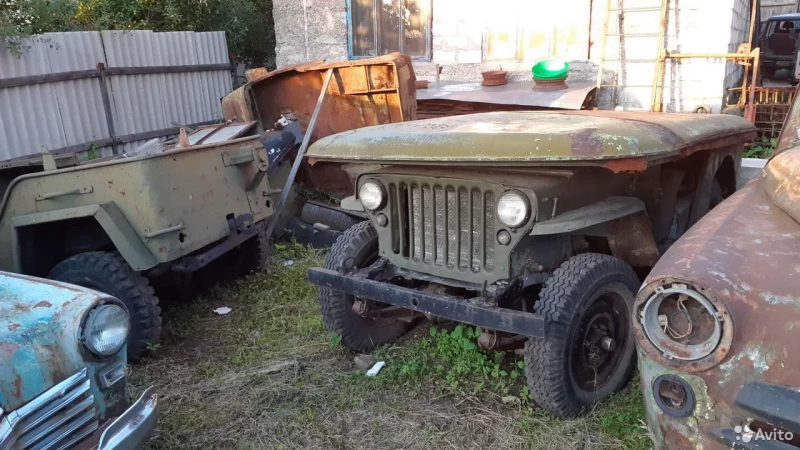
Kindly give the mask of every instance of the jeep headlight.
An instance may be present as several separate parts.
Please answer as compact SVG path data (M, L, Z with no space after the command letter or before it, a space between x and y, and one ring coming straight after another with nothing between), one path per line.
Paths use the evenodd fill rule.
M366 181L359 189L359 199L364 207L368 210L373 211L381 208L384 204L385 196L383 187L375 181Z
M497 216L500 221L508 227L515 228L522 226L526 221L529 215L529 206L528 199L521 193L517 191L508 191L502 195L497 203Z
M129 318L128 314L124 308L118 305L109 303L98 306L90 311L83 328L83 336L85 345L91 352L100 356L110 356L116 354L126 342L129 332Z

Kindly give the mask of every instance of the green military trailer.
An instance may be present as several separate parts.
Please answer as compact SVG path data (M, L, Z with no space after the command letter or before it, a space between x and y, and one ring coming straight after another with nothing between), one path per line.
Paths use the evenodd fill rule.
M268 261L268 246L264 222L272 215L275 199L266 175L275 152L269 155L265 146L281 140L268 134L237 138L214 144L195 145L131 157L120 156L78 163L74 159L45 155L37 161L26 160L6 162L0 165L0 181L5 189L0 214L0 269L68 282L111 294L124 302L130 312L131 326L128 348L129 361L137 361L160 336L162 324L159 303L151 283L164 275L192 273L223 257L241 273L264 270Z
M370 219L347 230L332 248L324 268L309 269L309 281L322 287L319 300L324 321L348 348L362 353L400 337L421 317L465 322L482 328L478 344L492 350L515 350L524 354L527 383L536 403L557 415L574 416L623 387L633 370L635 344L631 323L632 305L642 279L665 250L708 211L736 190L736 177L745 143L755 138L754 126L742 118L724 115L689 115L585 111L577 112L496 112L374 126L325 137L312 145L307 154L316 161L341 162L352 173L357 199L344 200L341 205L365 211Z

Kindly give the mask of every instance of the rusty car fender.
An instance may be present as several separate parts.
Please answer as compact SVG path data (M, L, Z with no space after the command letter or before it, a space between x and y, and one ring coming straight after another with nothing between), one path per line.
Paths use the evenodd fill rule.
M731 436L733 428L764 417L757 407L744 405L739 398L747 387L757 382L773 386L798 386L798 365L791 355L797 341L793 337L800 328L800 301L797 279L800 274L800 225L765 194L763 179L749 184L704 217L665 254L647 278L637 299L633 321L639 347L639 362L648 420L657 448L729 448L723 435ZM650 344L637 317L643 303L658 284L680 280L706 291L706 297L713 297L731 332L730 340L722 342L707 359L694 362L681 362L666 358ZM656 404L653 383L661 375L673 375L681 378L693 388L696 405L688 417L674 417L664 413Z

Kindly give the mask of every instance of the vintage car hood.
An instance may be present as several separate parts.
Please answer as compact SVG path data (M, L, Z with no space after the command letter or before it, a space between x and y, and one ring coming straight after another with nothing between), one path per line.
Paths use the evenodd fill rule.
M763 185L764 190L771 200L788 214L796 220L800 222L800 148L791 148L775 156L768 164L765 168L764 174Z
M20 407L46 390L86 366L78 342L80 324L85 312L99 299L107 296L90 290L67 284L20 275L0 272L0 407L7 412Z
M692 151L726 146L755 138L755 128L744 118L727 115L717 115L628 113L604 111L576 111L562 112L523 111L519 112L497 112L457 116L382 125L343 132L317 141L308 149L308 155L316 160L342 160L399 163L507 163L540 165L544 163L575 163L630 158L658 159Z

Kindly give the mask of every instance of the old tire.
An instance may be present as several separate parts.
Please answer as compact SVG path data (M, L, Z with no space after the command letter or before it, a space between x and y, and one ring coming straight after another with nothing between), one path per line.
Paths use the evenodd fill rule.
M336 333L341 337L342 344L353 351L365 353L369 352L378 345L390 342L400 337L410 329L412 324L397 320L365 318L355 313L352 308L356 297L343 292L320 287L319 301L324 323L329 331ZM370 222L361 222L346 230L337 240L326 259L325 268L343 273L370 265L378 259L378 236Z
M300 218L303 222L310 224L321 223L328 226L333 230L338 231L345 231L356 224L366 219L354 217L344 212L334 209L328 208L312 203L306 203L303 207Z
M262 229L254 236L241 244L236 253L238 260L235 264L237 275L244 276L252 273L261 274L268 272L271 255L272 245L271 239L266 236L266 229Z
M535 308L536 313L544 319L546 324L546 338L528 338L524 352L527 383L534 401L543 408L561 417L575 417L600 400L622 389L629 379L634 367L635 343L630 321L634 298L640 283L632 268L620 259L608 255L588 253L574 256L561 265L545 283ZM614 338L615 348L609 352L602 348L605 337Z
M127 346L128 362L136 363L148 352L148 344L154 344L158 342L162 329L161 310L153 289L146 278L134 271L119 254L107 252L87 252L70 257L59 263L50 271L48 278L94 289L114 296L125 304L130 314L131 326Z

